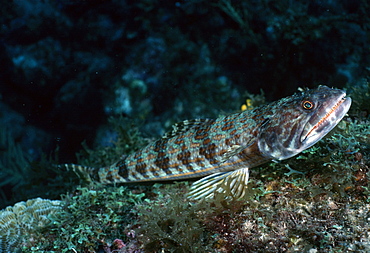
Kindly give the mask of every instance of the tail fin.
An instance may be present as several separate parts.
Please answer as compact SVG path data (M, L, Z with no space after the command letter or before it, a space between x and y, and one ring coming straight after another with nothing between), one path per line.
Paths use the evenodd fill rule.
M64 168L68 170L68 171L72 171L80 178L90 183L95 182L99 182L98 168L91 167L73 164L63 164L58 166L61 168Z

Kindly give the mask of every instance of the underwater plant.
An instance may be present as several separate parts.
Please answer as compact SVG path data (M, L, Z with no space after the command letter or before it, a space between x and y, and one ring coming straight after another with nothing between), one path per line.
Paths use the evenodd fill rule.
M140 202L144 194L140 192L135 193L129 190L125 187L115 187L111 186L103 188L100 184L93 187L87 188L83 187L79 188L72 194L64 195L61 202L62 206L54 216L48 227L35 234L33 240L29 240L27 244L23 246L23 252L69 252L73 251L80 252L94 252L99 249L112 245L117 238L127 241L126 230L127 225L135 222L135 213L133 207Z
M12 191L18 191L21 186L28 182L28 178L30 167L30 156L28 155L22 150L20 145L16 143L10 131L5 128L1 127L0 130L0 203L5 203L1 205L4 205L9 201L7 196L6 189L8 188L12 188Z
M136 206L138 214L138 223L141 228L137 231L141 234L141 238L145 252L191 252L196 253L207 252L212 249L211 244L212 243L211 234L206 231L205 227L202 223L202 214L207 213L207 207L209 207L209 203L205 202L193 204L187 200L185 195L188 188L188 183L183 182L172 185L164 185L158 184L154 185L152 190L155 195L153 199L146 198L141 204Z

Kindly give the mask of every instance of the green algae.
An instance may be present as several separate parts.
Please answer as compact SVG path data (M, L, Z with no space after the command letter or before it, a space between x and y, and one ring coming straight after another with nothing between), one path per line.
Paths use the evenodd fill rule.
M31 238L23 248L23 252L95 252L95 250L111 244L117 238L127 239L125 230L127 225L133 222L135 214L133 207L141 201L143 194L139 193L136 194L124 187L108 187L96 186L92 188L78 188L76 192L64 196L61 202L63 206L62 210L54 216L50 225L39 230L38 233Z

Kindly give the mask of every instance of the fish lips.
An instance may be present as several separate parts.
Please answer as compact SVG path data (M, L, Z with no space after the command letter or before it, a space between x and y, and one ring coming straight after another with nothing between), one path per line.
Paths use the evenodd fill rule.
M313 145L317 142L334 128L344 116L345 116L349 109L352 101L350 97L346 97L345 92L338 100L333 102L331 106L330 105L324 106L328 109L318 110L319 113L315 114L307 123L305 128L301 135L300 139L302 144L307 148Z

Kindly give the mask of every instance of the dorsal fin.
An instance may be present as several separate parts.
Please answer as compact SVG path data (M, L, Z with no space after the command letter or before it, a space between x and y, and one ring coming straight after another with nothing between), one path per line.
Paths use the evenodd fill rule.
M172 130L164 134L163 138L165 139L170 138L185 132L194 127L196 127L204 125L208 125L214 122L214 120L212 119L194 119L192 120L186 120L182 122L177 123L172 126L173 128Z

